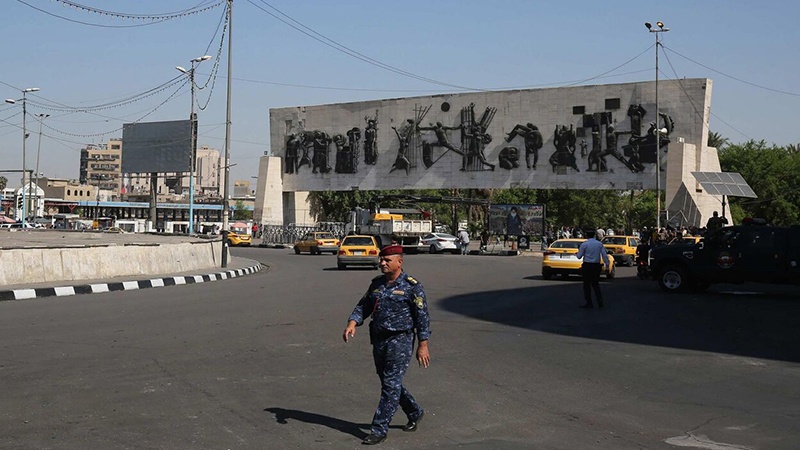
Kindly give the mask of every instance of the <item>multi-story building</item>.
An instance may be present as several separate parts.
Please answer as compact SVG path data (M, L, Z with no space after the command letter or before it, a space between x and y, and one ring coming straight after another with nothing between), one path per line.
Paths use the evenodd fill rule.
M206 146L201 146L196 153L196 167L194 185L195 197L220 197L220 180L225 176L220 170L220 151ZM159 201L176 201L180 199L188 200L190 183L188 173L167 173L158 175L157 194ZM150 189L150 174L146 173L126 174L126 193L130 196L142 196L149 195Z
M251 189L251 185L249 180L235 180L233 188L233 198L249 197L253 197L253 193Z
M79 183L83 185L88 185L95 186L99 189L111 191L118 197L123 186L122 181L121 163L122 153L122 139L111 139L105 144L89 144L81 150L80 161L80 170Z

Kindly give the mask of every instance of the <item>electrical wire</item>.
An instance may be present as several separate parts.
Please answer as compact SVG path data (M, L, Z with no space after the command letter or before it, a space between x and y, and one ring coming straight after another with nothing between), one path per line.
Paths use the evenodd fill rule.
M233 77L233 81L238 81L251 83L308 89L330 90L343 91L365 92L412 93L444 93L439 89L387 89L353 88L337 86L324 86L286 83ZM612 75L600 75L585 79L543 83L530 85L498 87L492 90L505 90L526 89L551 86L571 86L589 80L604 78L610 78L646 72L651 72L654 68L648 68L639 70L619 73ZM458 91L445 91L445 93L454 93ZM226 78L223 74L219 78Z
M670 48L662 46L663 49L668 50L676 55L685 59L704 68L721 75L740 82L754 87L772 92L793 96L800 97L800 93L791 92L772 88L747 81L712 68L681 54Z
M357 59L391 72L411 78L430 83L462 90L475 91L483 91L486 89L481 89L453 84L425 77L400 69L377 60L356 51L335 41L292 18L270 4L263 0L259 1L279 13L284 19L258 5L252 0L247 0L250 4L281 22L303 34L323 44Z
M47 11L32 5L22 0L16 1L40 12L70 22L90 26L104 28L132 28L158 24L170 20L197 14L207 11L223 4L224 0L212 5L198 9L194 9L209 2L205 1L193 8L188 9L181 13L156 14L148 15L137 15L105 11L80 5L76 3L63 0L55 0L68 6L90 12L115 18L131 19L138 20L150 20L150 22L140 24L124 25L110 25L91 23L73 19Z
M121 127L110 131L90 134L83 134L71 133L56 129L48 125L42 125L45 127L55 132L69 136L78 137L94 137L103 136L121 131L125 127ZM137 123L149 116L165 104L173 99L189 81L186 78L181 85L166 99L148 112L131 123Z
M223 3L222 1L210 6L203 6L214 0L205 0L193 7L178 11L168 13L150 14L136 14L115 12L86 6L69 0L53 0L55 1L80 10L93 13L119 18L149 20L155 18L171 18L181 16L187 14L199 12L216 7Z
M687 97L695 113L706 126L710 128L710 124L705 119L704 115L699 111L694 99L691 96L686 90L671 61L668 54L664 51L664 56L673 72L676 81L679 87ZM720 117L715 114L709 109L709 114L717 119L741 135L748 139L752 139L750 137Z
M229 16L230 12L228 8L226 8L215 33L206 50L208 52L219 29L220 25L224 19L224 24L220 38L218 49L211 73L203 86L198 86L199 90L203 90L211 84L209 92L205 102L201 107L199 99L195 100L200 111L206 110L211 100L222 59L222 54L229 24Z
M82 107L76 107L67 105L49 100L50 104L28 100L28 103L46 110L63 112L63 111L86 112L104 110L126 105L145 99L182 82L183 76L178 75L168 81L160 85L138 94L119 100L102 104ZM44 97L38 96L37 97L47 101Z
M252 5L286 25L319 42L336 50L367 63L400 75L426 82L456 89L481 92L508 89L521 89L535 86L520 86L500 88L475 88L462 86L429 78L409 72L387 64L363 54L344 45L312 29L281 11L264 0L258 0L285 18L280 17L256 4L252 0L248 0ZM581 84L604 76L630 63L644 54L653 47L654 43L636 56L614 68L595 76L586 79L573 81L565 86L571 86Z

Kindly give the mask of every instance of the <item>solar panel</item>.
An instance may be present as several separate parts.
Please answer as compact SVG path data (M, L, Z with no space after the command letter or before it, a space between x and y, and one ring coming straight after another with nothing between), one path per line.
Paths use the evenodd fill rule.
M722 195L740 197L758 198L756 194L739 173L733 172L692 172L692 174L701 185L706 192L712 195Z

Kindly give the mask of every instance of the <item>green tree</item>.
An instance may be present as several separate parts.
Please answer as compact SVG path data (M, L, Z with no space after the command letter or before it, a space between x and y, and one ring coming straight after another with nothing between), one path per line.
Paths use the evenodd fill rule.
M8 181L6 177L2 176L0 176L0 190L2 190L6 188L7 184Z
M709 147L713 147L719 149L720 149L730 142L729 140L718 133L710 131L708 135L707 144Z
M248 220L252 219L253 212L249 210L245 207L244 202L240 200L237 200L235 206L233 213L233 220Z
M800 154L791 146L783 147L775 145L768 146L764 141L755 141L751 140L743 144L725 146L719 153L721 167L724 172L739 172L759 197L755 199L734 197L729 199L734 216L735 222L746 216L763 218L776 225L800 224L800 160Z

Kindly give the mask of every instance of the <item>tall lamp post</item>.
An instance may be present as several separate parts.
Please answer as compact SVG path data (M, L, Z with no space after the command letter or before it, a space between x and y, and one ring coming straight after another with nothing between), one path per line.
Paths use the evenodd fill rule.
M36 162L35 175L35 180L34 184L37 188L36 193L36 198L35 207L37 213L38 211L38 185L40 173L39 172L39 166L41 145L42 131L43 120L51 116L48 114L39 114L36 116L38 119L40 124L39 131L37 150Z
M228 6L228 19L227 82L226 121L224 160L223 158L224 167L223 170L224 176L223 197L222 202L223 206L222 217L223 224L222 235L222 245L221 268L227 268L227 245L229 214L229 185L230 163L231 121L231 103L232 81L232 37L233 33L232 16L233 0L227 0Z
M646 27L650 33L654 33L655 37L655 61L656 65L655 70L655 92L656 114L655 120L656 126L655 134L656 138L655 151L656 160L657 194L657 230L661 228L660 214L661 208L661 167L660 142L661 128L659 124L660 119L659 112L659 58L660 34L669 31L669 28L665 28L662 21L656 22L657 29L653 27L650 22L645 22Z
M27 93L39 91L40 89L36 87L21 90L23 96L21 100L6 99L5 102L10 104L14 104L18 101L22 101L23 115L23 129L22 152L22 170L23 174L22 205L22 216L21 218L24 229L27 213L27 201L26 190L30 188L29 183L29 177L26 182L27 169L26 168L26 141L27 137L26 118L27 114L26 105L26 95Z
M211 55L206 55L190 60L191 68L188 70L180 66L176 66L176 69L189 76L191 87L191 99L190 120L192 129L191 144L190 169L189 186L189 234L193 234L194 230L194 210L193 206L194 200L194 183L196 163L197 129L197 119L195 111L195 84L194 77L196 64L211 59Z

